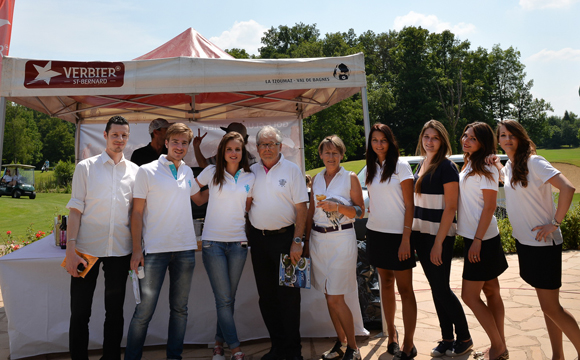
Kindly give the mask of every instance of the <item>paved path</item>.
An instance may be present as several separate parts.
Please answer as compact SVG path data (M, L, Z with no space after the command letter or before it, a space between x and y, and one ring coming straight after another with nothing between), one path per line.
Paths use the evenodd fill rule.
M499 277L506 311L506 336L511 359L520 360L531 360L550 359L551 348L542 313L534 290L522 281L518 274L518 260L516 255L508 255L509 269ZM419 265L414 272L414 284L418 306L418 320L415 341L419 354L416 359L431 359L429 352L440 336L437 319L428 284ZM563 254L563 285L561 289L561 304L580 321L580 255L580 251L568 251ZM373 331L370 337L361 337L357 339L363 355L363 360L391 360L392 356L386 353L387 341L386 337L377 337L378 331ZM316 359L334 343L334 339L304 338L303 343L303 353L305 360ZM485 333L469 309L464 305L475 346L474 350L483 350L490 346ZM0 297L0 360L9 359L9 349L6 314ZM249 360L259 360L269 349L269 340L259 340L241 344ZM211 359L211 350L207 346L195 345L187 345L183 355L183 359ZM459 297L461 285L462 260L458 259L453 262L451 278L451 286ZM144 360L156 360L165 359L165 351L163 346L147 347L143 355ZM564 346L566 359L575 359L576 353L571 343L564 336ZM69 359L68 352L34 357L29 359L39 360L44 359ZM402 322L399 305L396 322L402 338ZM100 358L100 351L92 351L90 358L96 360ZM472 357L470 353L454 359L464 360ZM439 359L451 359L446 356Z

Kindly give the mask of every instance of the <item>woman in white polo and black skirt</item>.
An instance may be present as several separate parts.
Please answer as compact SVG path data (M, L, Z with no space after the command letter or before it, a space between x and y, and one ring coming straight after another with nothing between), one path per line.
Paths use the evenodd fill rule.
M312 192L306 225L306 240L310 240L309 245L305 250L310 252L312 263L312 283L315 288L325 294L329 313L338 338L334 347L323 354L322 359L328 360L342 357L343 360L361 360L361 355L356 343L353 316L345 300L345 294L357 291L356 266L358 251L354 226L354 217L361 217L364 212L364 203L361 185L355 173L345 170L340 164L346 150L344 143L337 135L331 135L323 139L318 148L319 154L326 168L313 178Z
M366 161L367 167L366 184L369 195L369 216L367 226L367 254L370 264L377 268L380 278L381 300L387 325L388 341L387 352L401 359L409 359L415 357L417 353L413 340L417 317L417 306L412 284L412 269L417 265L410 239L412 227L414 206L413 193L413 175L410 165L399 157L399 148L392 130L385 124L375 124L371 129L367 149ZM396 299L395 294L395 280L401 298L404 329L404 339L401 348L395 325Z
M574 317L562 307L559 301L559 290L561 286L562 268L562 247L563 239L559 227L571 204L575 188L563 175L541 156L536 155L535 145L529 137L526 131L517 121L505 120L499 123L496 133L500 146L510 159L504 168L497 157L492 157L495 165L501 171L506 197L506 207L516 243L520 269L520 275L527 283L535 288L544 316L553 352L552 359L564 359L562 333L566 335L580 355L580 329ZM557 209L555 206L552 195L552 186L560 190Z
M500 292L498 276L504 272L508 266L502 246L496 219L494 213L496 208L499 174L498 168L486 164L486 157L495 153L497 147L494 133L490 126L480 121L466 125L461 138L461 142L464 153L464 165L459 175L459 194L457 224L457 234L464 237L464 262L462 292L462 300L469 306L489 337L491 345L487 355L479 353L489 359L506 360L509 356L505 340L504 325L505 311ZM486 297L487 305L481 298L482 290Z

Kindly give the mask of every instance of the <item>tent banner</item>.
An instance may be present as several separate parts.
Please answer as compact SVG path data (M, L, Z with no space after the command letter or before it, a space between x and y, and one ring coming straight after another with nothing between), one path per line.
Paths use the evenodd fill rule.
M263 126L268 125L279 129L283 137L282 150L285 158L295 163L300 167L302 163L302 153L300 135L300 121L294 118L273 119L256 119L240 121L245 125L249 136L247 150L259 160L259 156L256 145L256 135ZM210 122L183 122L192 129L194 136L202 136L207 133L201 144L201 152L207 158L216 155L218 146L225 132L222 128L226 128L232 121L212 121ZM78 159L79 161L102 153L105 149L106 143L104 137L105 124L81 124ZM151 140L148 130L149 123L131 123L129 140L124 152L125 158L130 159L134 150L146 146ZM184 160L188 166L193 167L198 166L191 144Z
M184 57L148 60L116 62L90 62L22 59L8 57L4 59L3 79L0 94L5 97L32 96L134 95L155 93L172 94L192 94L221 92L264 91L366 87L366 79L363 53L353 55L331 58L285 59L255 59L251 60L229 59L213 59Z

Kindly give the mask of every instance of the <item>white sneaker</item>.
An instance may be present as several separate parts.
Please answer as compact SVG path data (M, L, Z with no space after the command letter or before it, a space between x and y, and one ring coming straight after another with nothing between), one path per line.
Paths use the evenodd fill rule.
M218 345L215 345L213 351L213 355L212 360L225 360L224 350L222 346Z

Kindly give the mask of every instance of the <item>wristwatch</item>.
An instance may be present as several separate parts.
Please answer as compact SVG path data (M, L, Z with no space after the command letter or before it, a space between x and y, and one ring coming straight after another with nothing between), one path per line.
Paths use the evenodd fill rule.
M557 227L559 227L561 223L557 222L555 218L553 218L551 224Z
M302 242L302 238L298 237L296 237L293 239L294 243L299 244L303 243Z

